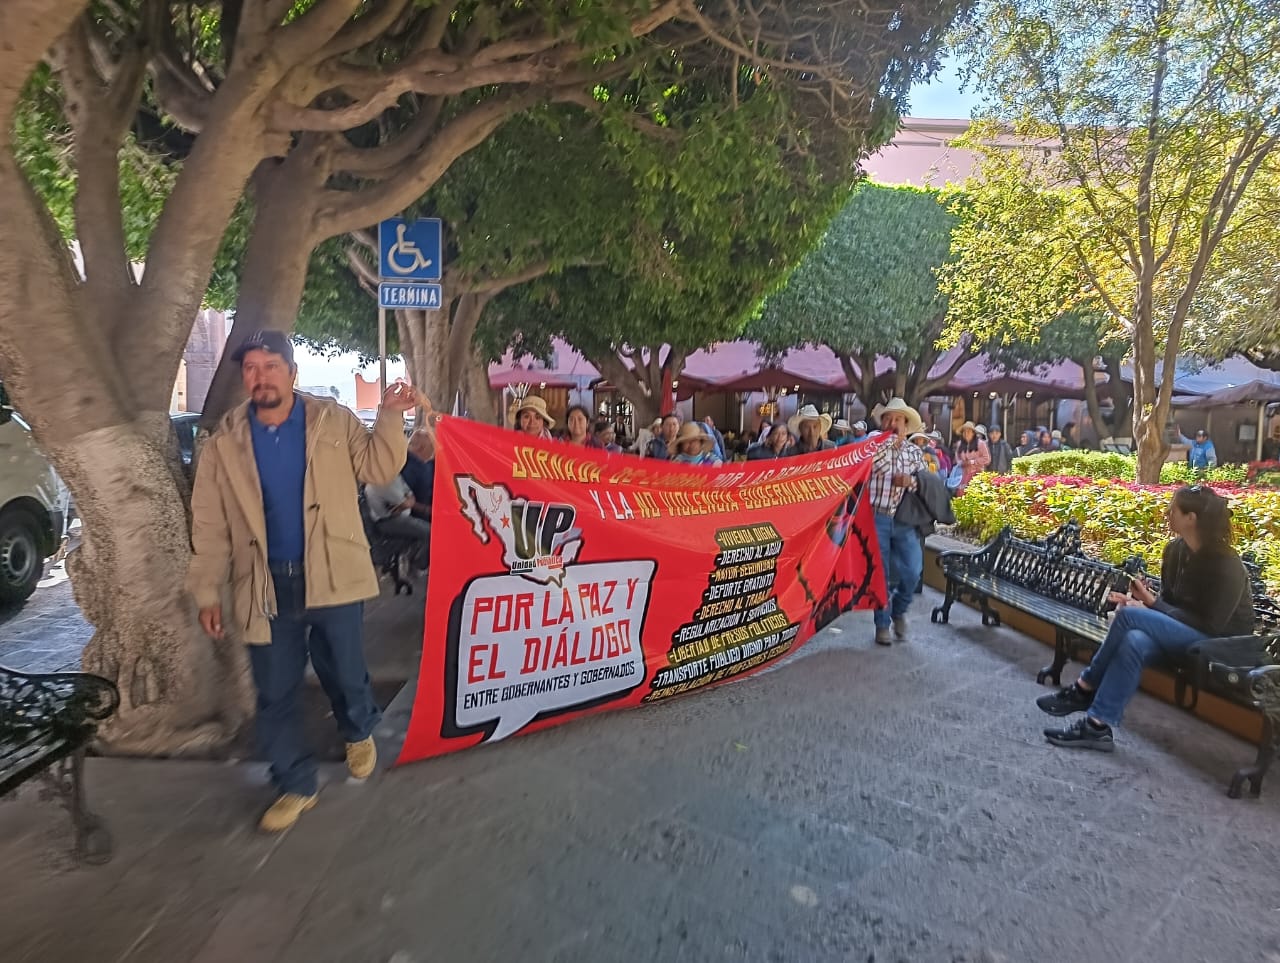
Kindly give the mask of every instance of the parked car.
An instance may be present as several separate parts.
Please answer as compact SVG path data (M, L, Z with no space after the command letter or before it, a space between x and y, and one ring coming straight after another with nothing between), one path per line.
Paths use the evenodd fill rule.
M176 412L170 414L171 422L178 439L180 454L184 469L188 476L191 476L194 458L195 440L201 416L201 412Z
M10 407L0 385L0 605L13 605L25 601L34 591L44 572L45 561L61 549L65 533L69 501L67 489L32 440L29 426Z

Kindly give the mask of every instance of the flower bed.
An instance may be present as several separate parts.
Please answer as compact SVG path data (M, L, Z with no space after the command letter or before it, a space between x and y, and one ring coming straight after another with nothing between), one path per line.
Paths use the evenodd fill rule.
M1134 554L1143 558L1152 572L1158 572L1163 548L1170 537L1164 516L1175 485L1143 486L1129 481L1105 480L1073 476L1000 476L984 474L977 476L962 495L953 501L958 531L984 542L992 539L1006 523L1021 537L1040 538L1072 519L1080 523L1089 555L1118 564ZM1231 482L1208 482L1231 502L1237 549L1252 551L1262 567L1264 581L1272 591L1280 591L1280 490L1245 487Z

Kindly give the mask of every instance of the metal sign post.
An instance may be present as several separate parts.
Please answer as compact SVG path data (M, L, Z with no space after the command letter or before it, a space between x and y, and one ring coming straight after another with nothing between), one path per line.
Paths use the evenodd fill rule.
M379 398L384 397L387 387L386 364L386 309L380 304L378 310L378 334L379 356Z
M442 305L442 292L439 284L425 284L419 282L439 282L442 277L443 240L441 219L432 218L411 221L396 217L379 222L379 299L378 322L380 395L385 394L387 387L386 362L386 308L393 307L438 310Z

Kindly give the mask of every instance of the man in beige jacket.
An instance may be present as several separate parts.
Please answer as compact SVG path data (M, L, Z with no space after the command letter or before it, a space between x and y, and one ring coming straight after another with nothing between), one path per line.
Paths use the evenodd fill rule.
M363 601L380 591L358 509L358 483L384 484L396 475L407 457L402 414L414 405L414 392L401 385L388 389L371 433L351 411L331 400L294 391L297 370L289 337L277 331L259 331L234 351L250 399L227 414L201 453L192 500L192 558L186 583L199 608L201 625L210 636L221 639L229 626L247 643L257 696L257 734L280 796L260 820L262 830L284 831L316 803L317 769L307 749L298 700L309 655L347 745L347 765L355 778L366 778L377 764L372 732L380 716L371 688L362 648ZM230 608L224 612L223 592L230 584Z

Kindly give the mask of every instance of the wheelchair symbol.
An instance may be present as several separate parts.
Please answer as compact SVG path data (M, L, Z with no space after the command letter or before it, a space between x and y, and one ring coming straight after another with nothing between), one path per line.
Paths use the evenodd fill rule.
M405 237L407 225L400 223L395 226L396 236L395 243L387 249L387 261L389 265L396 273L405 275L430 268L433 262L430 258L425 257L415 242Z

